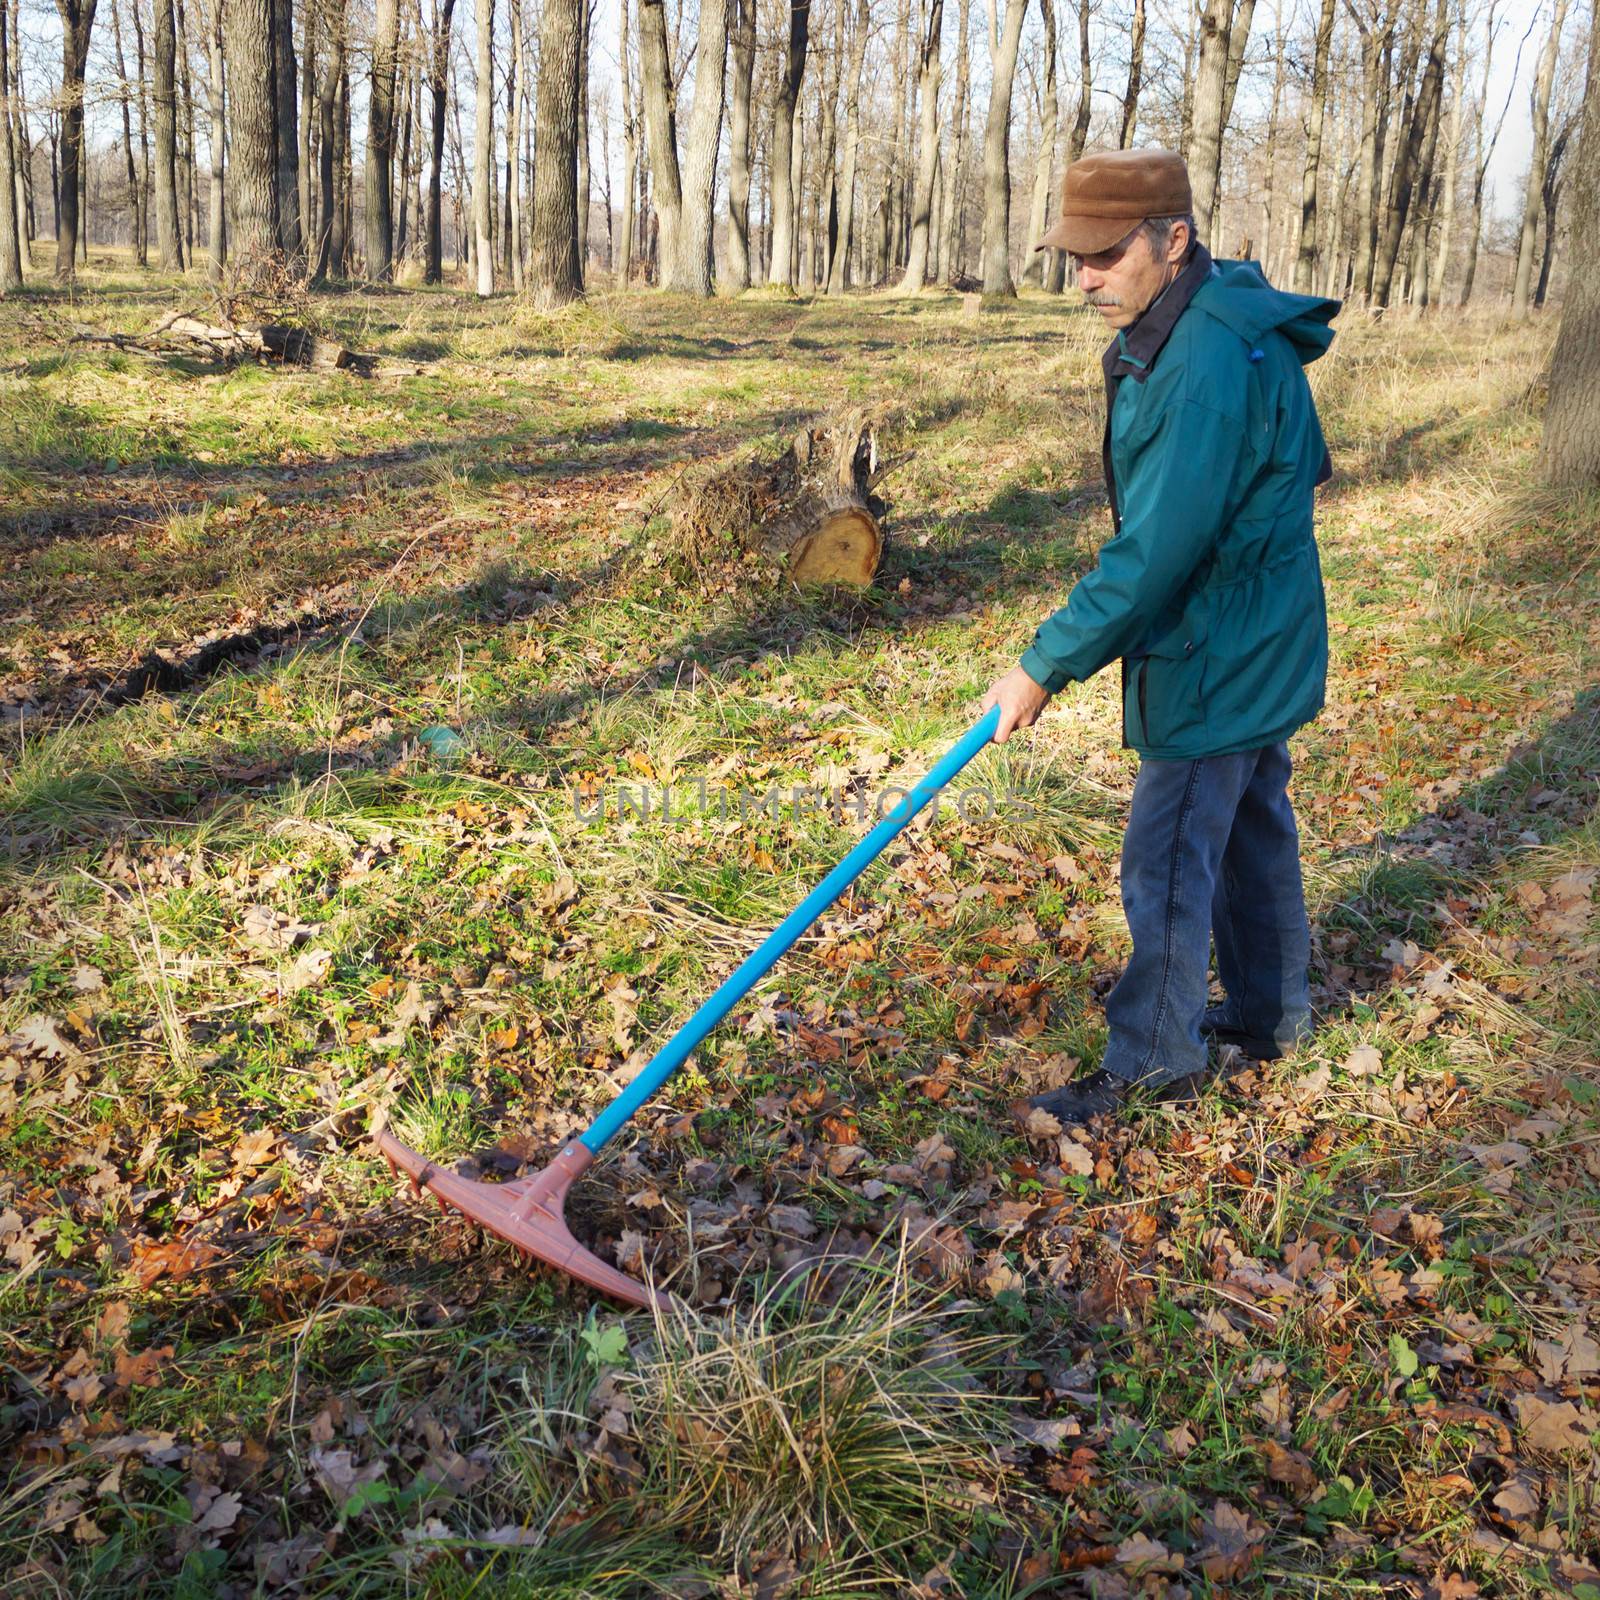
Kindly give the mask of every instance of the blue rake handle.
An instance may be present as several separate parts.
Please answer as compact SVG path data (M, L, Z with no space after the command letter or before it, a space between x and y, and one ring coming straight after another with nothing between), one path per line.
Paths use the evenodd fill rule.
M842 894L903 828L991 741L998 725L999 709L994 707L972 726L920 783L874 826L717 989L598 1118L579 1140L591 1153L597 1153L669 1079L710 1032Z

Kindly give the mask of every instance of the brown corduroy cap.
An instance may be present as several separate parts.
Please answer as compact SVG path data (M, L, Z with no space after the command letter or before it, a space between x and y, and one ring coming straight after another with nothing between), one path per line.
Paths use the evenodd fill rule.
M1064 176L1060 215L1034 249L1055 248L1077 255L1091 255L1111 248L1146 218L1181 215L1192 211L1192 194L1186 166L1178 153L1161 149L1104 151L1090 154L1069 165Z

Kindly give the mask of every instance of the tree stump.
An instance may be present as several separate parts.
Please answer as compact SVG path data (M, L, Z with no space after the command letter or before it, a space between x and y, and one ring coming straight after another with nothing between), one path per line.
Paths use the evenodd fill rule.
M874 424L862 413L850 413L801 430L776 459L747 461L712 473L686 493L674 513L675 544L701 572L732 559L782 569L793 583L867 586L873 581L882 555L881 505L871 492L886 468L878 455Z

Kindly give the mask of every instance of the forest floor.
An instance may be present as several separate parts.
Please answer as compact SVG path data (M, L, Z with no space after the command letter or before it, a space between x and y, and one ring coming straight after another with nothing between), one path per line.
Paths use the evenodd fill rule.
M1337 472L1319 497L1333 644L1328 710L1295 740L1320 1031L1289 1061L1223 1060L1196 1099L1148 1101L1124 1127L1023 1131L1010 1102L1096 1060L1125 939L1116 856L1137 760L1120 748L1115 673L1062 694L1038 728L967 769L968 804L920 821L710 1041L574 1192L575 1229L608 1258L671 1280L686 1309L626 1317L397 1186L367 1136L376 1115L429 1154L509 1177L574 1133L861 831L792 788L870 795L927 770L1108 534L1099 470L1101 324L1069 295L968 318L957 298L691 302L608 294L553 317L447 290L329 293L308 302L320 326L382 360L369 378L114 349L85 335L139 332L204 292L97 258L71 296L40 285L0 305L0 1563L7 1596L817 1596L1600 1595L1600 929L1592 913L1600 853L1600 501L1545 493L1534 476L1550 329L1454 319L1373 327L1350 314L1312 376ZM669 510L705 464L781 443L807 416L848 402L885 415L889 546L877 589L851 601L795 593L755 568L699 581L673 553Z

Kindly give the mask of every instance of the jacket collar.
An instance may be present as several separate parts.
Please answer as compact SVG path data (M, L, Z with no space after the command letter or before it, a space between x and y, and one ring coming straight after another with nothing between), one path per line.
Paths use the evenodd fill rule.
M1116 380L1129 375L1142 382L1170 336L1177 321L1201 286L1213 273L1212 258L1204 245L1196 241L1186 262L1179 274L1128 329L1119 330L1103 356L1103 367L1108 387Z

